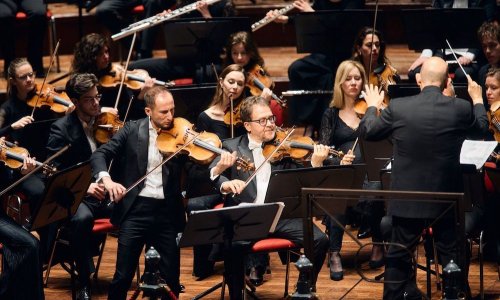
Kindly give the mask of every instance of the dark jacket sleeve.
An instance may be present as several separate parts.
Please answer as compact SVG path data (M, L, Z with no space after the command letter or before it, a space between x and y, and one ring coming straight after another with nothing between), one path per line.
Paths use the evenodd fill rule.
M107 171L107 166L110 161L115 157L124 149L126 145L127 139L132 129L132 122L127 122L124 127L117 132L109 142L101 146L92 154L91 159L91 164L93 172L93 176L97 178L99 172Z
M391 105L390 105L382 111L381 114L377 118L377 108L373 107L369 107L360 123L360 137L369 141L377 141L386 138L391 134L392 126L392 112Z
M471 125L467 133L467 137L475 139L483 139L488 133L489 123L487 117L485 108L483 104L477 104L473 106L473 114L472 118Z
M48 140L46 149L47 153L47 157L51 156L68 144L68 143L65 137L68 136L66 130L65 132L66 127L59 126L58 122L54 122L51 126ZM55 158L52 163L59 170L62 164L61 159Z

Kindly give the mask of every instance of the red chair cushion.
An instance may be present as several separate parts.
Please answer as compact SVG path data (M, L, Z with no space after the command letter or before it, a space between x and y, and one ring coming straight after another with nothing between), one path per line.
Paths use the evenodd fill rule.
M224 204L222 203L218 203L220 204L215 205L213 209L219 209L224 207Z
M289 240L280 238L266 238L255 243L252 247L252 252L268 252L284 250L295 248L299 248L296 244Z
M188 85L193 84L193 79L191 78L179 78L181 79L177 79L173 80L176 86L183 85Z
M145 8L144 7L143 5L139 5L135 6L132 10L132 14L140 14L144 13Z
M27 16L25 12L19 11L18 13L17 11L15 18L18 20L23 20L27 18ZM52 13L49 9L48 11L47 9L46 14L47 19L53 18L52 17Z
M110 221L110 219L97 219L94 221L94 225L92 231L92 232L96 234L99 233L106 233L111 232L117 230L117 226L116 228Z
M493 184L491 180L488 176L486 172L485 171L484 178L484 182L485 188L488 193L494 193L495 191L494 185ZM484 166L487 168L491 168L494 169L496 168L496 164L492 162L486 162Z

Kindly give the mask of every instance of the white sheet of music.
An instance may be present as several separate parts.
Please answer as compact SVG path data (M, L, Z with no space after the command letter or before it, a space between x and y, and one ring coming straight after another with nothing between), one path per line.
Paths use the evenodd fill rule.
M498 143L495 141L481 141L465 140L462 146L460 156L460 164L474 164L479 170L484 164L488 158L492 153L496 147Z

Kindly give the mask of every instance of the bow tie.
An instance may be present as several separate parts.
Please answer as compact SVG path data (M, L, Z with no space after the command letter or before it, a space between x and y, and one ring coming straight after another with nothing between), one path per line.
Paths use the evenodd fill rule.
M249 146L248 144L249 150L251 150L252 151L257 148L262 148L262 143L258 143L253 141L249 141Z

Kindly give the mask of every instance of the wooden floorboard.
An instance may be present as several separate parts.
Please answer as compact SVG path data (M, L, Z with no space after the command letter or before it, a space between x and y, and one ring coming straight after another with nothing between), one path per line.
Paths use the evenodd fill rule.
M328 269L325 263L319 277L317 286L319 299L339 299L361 278L354 269L354 256L357 249L356 245L349 237L345 236L342 251L342 257L345 270L345 276L344 280L336 282L330 280ZM223 269L222 263L216 263L216 274L202 281L195 281L191 275L192 269L192 248L184 248L181 252L181 283L185 285L187 291L181 295L179 299L189 299L208 288L220 282ZM93 283L93 299L106 299L108 286L111 281L115 267L117 238L109 237L106 246L98 281ZM283 296L285 267L281 265L277 253L271 253L272 278L256 289L259 298L264 300L279 299ZM69 275L59 266L53 268L48 286L45 290L46 300L54 300L71 299ZM362 281L344 299L382 299L382 283L370 283ZM485 285L486 299L500 299L500 284L495 264L491 262L485 262ZM475 247L469 278L473 295L479 293L479 269L476 257L477 247ZM290 292L292 292L297 281L298 273L294 266L291 266L290 287ZM425 272L418 271L418 284L420 289L425 290ZM220 294L219 290L204 299L219 299ZM441 299L434 283L433 284L433 299ZM368 248L361 252L362 259L367 260L369 256ZM134 282L128 296L130 297L136 287ZM377 274L377 272L369 272L368 274ZM361 240L367 243L368 240ZM226 299L230 298L226 294ZM141 266L143 259L141 257Z

